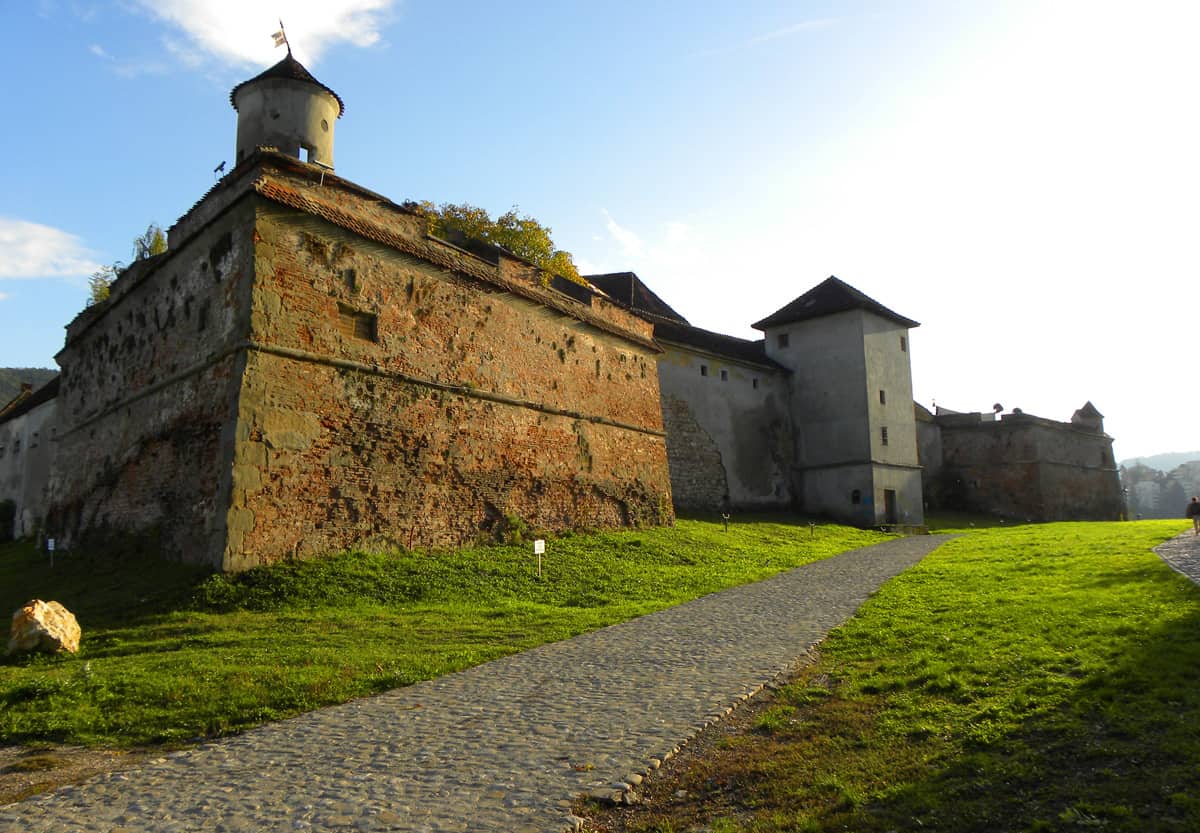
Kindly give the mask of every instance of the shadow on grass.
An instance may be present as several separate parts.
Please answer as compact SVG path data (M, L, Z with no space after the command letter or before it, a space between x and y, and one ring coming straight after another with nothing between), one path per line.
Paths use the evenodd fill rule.
M0 612L12 612L34 598L59 601L88 627L118 627L139 622L188 605L199 586L212 572L210 568L165 561L149 554L128 554L72 552L56 554L52 564L48 553L40 552L29 541L0 545Z
M922 779L911 781L884 799L860 805L841 820L865 830L1012 831L1064 831L1090 829L1144 833L1200 830L1200 613L1193 608L1155 632L1137 634L1107 671L1081 678L1064 703L1027 722L1018 731L993 740L968 742L966 752ZM835 819L826 817L821 829L836 829Z

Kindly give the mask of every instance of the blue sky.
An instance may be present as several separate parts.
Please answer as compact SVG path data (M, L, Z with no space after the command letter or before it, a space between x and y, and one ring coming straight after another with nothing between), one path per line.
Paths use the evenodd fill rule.
M1200 285L1196 268L1200 221L1200 108L1196 107L1200 5L1187 2L622 2L435 3L422 0L108 0L0 1L0 71L7 82L4 185L0 190L0 366L52 366L66 324L86 303L87 277L99 264L130 260L133 239L152 221L168 227L214 183L213 167L233 157L236 121L228 90L283 57L270 38L282 16L297 58L347 102L335 147L337 173L394 199L471 202L498 214L515 205L547 224L585 272L633 270L698 327L754 338L750 325L833 273L922 325L911 337L915 398L960 410L989 410L993 403L1064 421L1088 399L1103 412L1119 458L1200 448Z

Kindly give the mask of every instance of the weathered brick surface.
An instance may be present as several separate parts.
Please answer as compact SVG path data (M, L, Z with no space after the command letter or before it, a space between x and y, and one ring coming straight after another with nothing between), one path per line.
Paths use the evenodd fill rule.
M244 207L229 214L230 222L200 233L179 250L135 266L114 285L110 301L81 315L69 326L67 342L58 359L62 367L59 444L50 486L49 530L70 547L111 534L143 536L159 540L165 556L202 562L212 561L225 532L222 505L228 501L228 440L240 378L239 357L231 348L244 339L251 272L250 210Z
M537 270L509 257L490 263L427 236L421 217L333 177L324 186L308 167L265 159L239 169L171 230L172 252L122 277L108 303L73 322L62 354L64 433L53 501L53 528L71 544L112 532L160 537L168 554L231 569L361 545L449 546L488 536L507 515L544 529L670 522L673 518L651 327L598 298L585 305L545 287Z
M259 215L252 339L265 349L251 351L240 404L228 557L231 566L367 544L454 545L488 534L507 514L548 529L670 521L670 493L652 353L504 292L483 291L477 283L294 212L267 207ZM340 311L348 308L377 316L377 341L349 336L335 326Z

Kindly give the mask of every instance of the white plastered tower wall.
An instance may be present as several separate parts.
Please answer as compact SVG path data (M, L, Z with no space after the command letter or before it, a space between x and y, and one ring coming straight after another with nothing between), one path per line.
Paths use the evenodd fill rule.
M867 376L869 433L871 438L876 523L924 525L923 497L912 387L909 328L863 310L863 341ZM888 491L894 495L894 502L889 508ZM882 443L885 427L887 431L887 444Z

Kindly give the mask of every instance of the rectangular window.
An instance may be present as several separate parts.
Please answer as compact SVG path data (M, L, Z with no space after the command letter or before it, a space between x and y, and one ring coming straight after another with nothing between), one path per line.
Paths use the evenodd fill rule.
M759 381L757 377L753 378L752 379L752 387L753 389L757 389L759 385Z
M881 444L886 447L889 444L888 429L887 427L881 427Z
M338 308L337 330L345 336L374 342L378 342L377 323L377 315L360 311L339 303Z
M881 405L886 405L886 394L884 390L879 390L879 401Z
M708 376L708 366L703 363L700 367L700 374L703 378Z
M777 336L777 346L780 348L787 348L789 345L789 333L782 333Z
M902 352L907 352L907 340L905 336L900 336L900 348Z
M720 377L722 381L728 381L728 371L723 369L720 372Z

